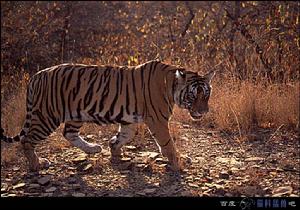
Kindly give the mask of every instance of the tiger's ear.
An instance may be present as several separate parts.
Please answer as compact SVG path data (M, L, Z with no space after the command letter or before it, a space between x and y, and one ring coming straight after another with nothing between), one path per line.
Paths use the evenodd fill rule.
M176 78L177 79L179 84L185 84L186 82L186 75L184 71L180 69L177 69L175 74Z
M206 82L210 83L211 79L214 77L215 73L215 71L210 71L210 72L203 76Z

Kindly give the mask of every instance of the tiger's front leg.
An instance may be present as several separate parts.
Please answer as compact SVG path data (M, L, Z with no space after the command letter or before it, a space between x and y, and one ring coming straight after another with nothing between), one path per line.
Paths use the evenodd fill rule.
M168 123L162 124L157 124L147 123L147 124L152 135L155 137L157 145L158 145L159 149L163 156L167 157L171 165L171 169L175 171L179 171L182 170L182 166L181 162L180 155L177 151L173 140L170 135L168 125Z
M134 124L130 124L128 125L121 125L120 124L118 133L109 141L109 145L112 156L113 157L117 157L121 156L122 152L121 147L122 149L122 146L129 142L133 137L135 134L136 129L136 125Z

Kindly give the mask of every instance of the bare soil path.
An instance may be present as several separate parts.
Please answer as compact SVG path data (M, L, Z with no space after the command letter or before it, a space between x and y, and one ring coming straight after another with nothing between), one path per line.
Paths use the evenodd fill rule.
M221 132L213 130L197 129L193 125L179 124L177 126L181 133L176 142L181 153L186 156L188 164L182 174L175 174L169 170L166 159L159 154L157 147L152 137L146 133L145 137L146 141L139 143L139 135L128 145L124 147L124 154L121 163L110 162L110 153L108 149L108 139L114 135L105 128L100 131L95 128L93 134L84 133L88 141L100 143L103 147L103 151L99 154L93 155L87 155L78 149L70 146L63 138L59 130L50 136L48 140L42 143L38 148L39 156L47 158L51 161L52 165L47 169L42 170L38 175L27 172L24 156L19 152L15 161L9 163L1 161L1 197L28 196L76 196L80 197L87 196L121 196L125 197L140 196L267 196L299 196L299 137L295 134L278 133L270 138L272 131L263 131L247 141L239 142Z

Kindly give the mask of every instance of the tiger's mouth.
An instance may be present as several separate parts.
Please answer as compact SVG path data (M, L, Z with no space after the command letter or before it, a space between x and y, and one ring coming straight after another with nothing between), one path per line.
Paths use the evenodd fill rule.
M202 118L203 116L203 114L192 112L190 112L191 117L195 120L198 120Z

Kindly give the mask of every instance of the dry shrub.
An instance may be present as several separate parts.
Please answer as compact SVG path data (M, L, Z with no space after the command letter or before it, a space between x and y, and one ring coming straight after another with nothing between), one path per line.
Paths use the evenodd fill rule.
M6 135L13 136L17 135L21 131L23 124L25 120L26 110L26 89L29 77L28 74L24 74L22 78L19 82L10 83L10 88L15 90L12 94L6 102L7 103L1 103L1 127L3 127ZM5 165L8 163L12 163L16 161L19 157L18 153L20 153L20 149L19 144L9 144L1 142L1 165ZM2 78L2 83L7 83L11 82L11 78Z
M6 100L4 104L2 101L1 110L1 127L5 128L6 134L12 135L16 135L20 132L22 127L25 120L26 112L26 91L29 78L28 74L24 74L22 78L19 82L13 83L10 85L11 89L14 89L14 92L10 95L9 99Z
M262 82L256 84L246 81L241 82L231 83L224 83L224 82L214 86L213 93L209 103L210 103L211 113L207 115L205 121L213 121L221 129L231 131L238 131L242 134L250 132L258 126L266 128L276 128L279 126L284 125L290 128L295 128L299 127L299 82L286 84L266 84Z
M257 99L256 103L257 109L257 116L259 123L260 121L260 126L265 127L277 127L283 124L284 125L290 128L299 128L299 82L297 83L293 83L282 85L277 84L271 85L263 90L262 88L261 96Z

